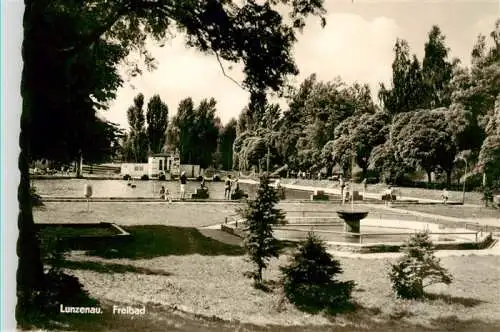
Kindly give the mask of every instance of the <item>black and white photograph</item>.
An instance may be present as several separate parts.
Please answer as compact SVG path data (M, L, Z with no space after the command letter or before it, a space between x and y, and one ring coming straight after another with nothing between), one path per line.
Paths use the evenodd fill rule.
M10 65L8 72L19 71L19 83L4 79L19 100L19 116L3 128L20 128L8 141L14 142L13 169L3 169L2 181L17 174L15 190L1 193L16 203L7 205L13 216L1 219L18 233L1 233L13 243L16 266L1 266L16 275L12 331L190 331L371 332L400 331L500 331L500 1L491 0L23 0L18 60L21 66Z

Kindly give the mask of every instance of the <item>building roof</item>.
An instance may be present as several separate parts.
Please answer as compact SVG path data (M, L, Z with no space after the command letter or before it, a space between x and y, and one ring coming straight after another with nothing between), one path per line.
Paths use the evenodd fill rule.
M175 154L171 153L157 153L155 154L151 154L150 157L169 157Z

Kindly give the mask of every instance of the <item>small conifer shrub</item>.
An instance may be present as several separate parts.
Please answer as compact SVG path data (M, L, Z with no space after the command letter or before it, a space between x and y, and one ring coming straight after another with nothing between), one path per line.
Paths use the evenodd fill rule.
M336 277L343 272L339 261L335 260L327 251L323 241L310 232L307 238L300 244L297 251L293 256L288 266L282 267L284 292L288 299L298 307L304 310L311 311L316 311L324 309L334 310L343 308L349 304L352 291L355 285L354 281L342 281L336 280Z
M440 260L434 254L433 244L427 232L421 232L413 235L406 241L404 248L405 255L398 260L395 264L391 264L389 275L393 289L399 297L407 299L418 299L424 297L424 288L432 284L439 283L450 284L452 281L452 276L445 268L440 265Z
M255 265L255 270L250 275L254 278L256 285L262 285L262 272L267 266L270 258L279 256L279 244L278 240L274 238L272 226L285 224L285 214L275 206L279 202L279 198L275 190L269 186L269 179L267 175L261 177L259 186L255 200L248 200L246 208L238 211L245 220L245 227L246 235L244 243L249 259Z

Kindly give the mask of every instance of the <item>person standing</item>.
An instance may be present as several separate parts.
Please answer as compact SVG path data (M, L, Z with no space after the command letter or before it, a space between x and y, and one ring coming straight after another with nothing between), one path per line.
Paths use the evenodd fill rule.
M447 188L444 188L442 192L441 198L442 197L443 204L447 204L449 198L449 194L447 190Z
M228 175L225 181L225 188L224 195L225 199L231 200L231 184L232 186L231 179L231 175Z
M349 187L349 183L348 182L345 186L343 190L342 203L342 204L347 203L348 203L350 199L352 199L352 197L350 195Z
M180 180L180 193L181 199L184 199L185 197L185 188L187 181L187 177L184 171L181 173Z
M362 182L363 188L363 195L362 199L365 200L365 196L367 188L367 180L365 177Z
M160 197L161 199L165 199L166 201L166 193L165 186L162 185L160 191Z
M344 202L344 195L345 183L342 175L340 175L339 180L340 190L340 194L342 201L343 204Z
M393 198L394 194L394 190L392 186L389 186L387 190L386 191L385 197L386 197L385 205L391 207L392 205Z

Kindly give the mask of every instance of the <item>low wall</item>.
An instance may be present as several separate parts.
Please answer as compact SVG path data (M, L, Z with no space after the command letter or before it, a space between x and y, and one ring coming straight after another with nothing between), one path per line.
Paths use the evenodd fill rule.
M245 237L245 232L234 227L229 226L222 224L221 227L221 231L223 231L230 234L238 237L243 238Z

